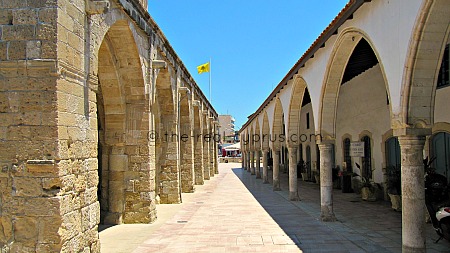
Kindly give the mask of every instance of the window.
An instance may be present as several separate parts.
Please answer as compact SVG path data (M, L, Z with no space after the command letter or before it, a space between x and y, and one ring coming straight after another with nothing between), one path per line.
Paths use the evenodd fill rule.
M386 167L393 166L399 166L401 165L400 148L399 144L398 139L397 137L392 137L385 141L386 155Z
M450 59L449 50L449 44L448 44L445 49L444 54L441 65L438 77L437 86L437 88L439 88L450 85L449 78L449 67L450 69L449 62L449 57Z
M372 178L371 158L371 143L370 138L369 136L366 136L362 137L361 141L364 142L364 157L362 157L362 163L361 174L365 177Z
M345 138L343 142L343 146L344 160L345 164L346 162L346 167L348 172L352 172L352 162L350 154L350 144L351 142L349 138Z
M310 129L310 120L309 113L306 113L306 129Z
M433 163L433 167L436 169L436 173L446 176L450 184L450 134L445 132L439 132L432 137L431 146L431 157L436 157Z

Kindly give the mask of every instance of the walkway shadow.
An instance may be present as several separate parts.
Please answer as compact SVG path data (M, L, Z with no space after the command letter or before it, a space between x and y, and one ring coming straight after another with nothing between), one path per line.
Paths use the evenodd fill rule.
M401 213L390 209L390 203L386 201L368 202L362 201L360 195L353 193L343 193L339 190L333 190L334 211L338 221L334 222L320 222L320 185L309 182L298 181L300 201L294 202L288 200L288 173L280 173L281 191L274 192L272 188L272 171L269 171L269 184L263 184L261 179L258 179L242 168L234 168L233 172L241 181L258 202L299 248L305 252L352 252L356 251L363 252L401 252ZM450 252L450 243L442 241L438 244L431 243L437 238L430 224L427 224L427 247L428 251L445 252Z

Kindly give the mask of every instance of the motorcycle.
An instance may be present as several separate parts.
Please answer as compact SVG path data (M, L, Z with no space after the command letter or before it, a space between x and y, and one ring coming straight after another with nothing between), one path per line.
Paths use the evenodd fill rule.
M447 180L445 176L435 173L427 173L425 180L425 201L428 213L431 219L432 224L435 230L439 237L435 242L436 243L440 241L443 238L450 242L450 203L449 190Z

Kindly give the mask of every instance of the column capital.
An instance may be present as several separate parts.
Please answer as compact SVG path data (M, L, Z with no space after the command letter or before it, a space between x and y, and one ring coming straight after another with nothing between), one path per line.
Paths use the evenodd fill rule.
M320 151L331 150L333 148L333 144L335 143L327 142L322 142L319 144L318 145Z
M289 145L287 146L289 153L296 152L298 148L297 146Z
M393 135L398 137L403 136L428 136L432 134L432 129L430 128L426 128L408 127L401 127L403 128L399 128L393 129Z
M263 151L267 153L268 151L269 153L270 148L268 147L263 147L262 150Z

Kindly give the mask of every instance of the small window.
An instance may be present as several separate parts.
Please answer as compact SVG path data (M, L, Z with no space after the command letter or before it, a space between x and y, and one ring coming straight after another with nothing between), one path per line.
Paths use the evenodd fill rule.
M371 179L372 177L371 157L371 140L369 136L363 136L365 137L361 138L361 141L364 142L364 157L362 157L362 170L361 172L363 176Z
M306 113L306 129L310 129L310 120L309 113Z
M443 56L441 65L438 77L437 86L437 88L441 88L450 85L449 76L449 45L447 45L444 52L444 56Z

